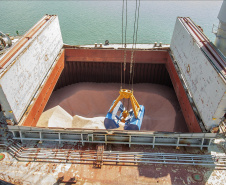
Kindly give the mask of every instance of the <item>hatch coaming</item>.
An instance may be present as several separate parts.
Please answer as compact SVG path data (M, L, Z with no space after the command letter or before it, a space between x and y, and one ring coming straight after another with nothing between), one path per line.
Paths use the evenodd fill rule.
M64 50L65 56L61 56L60 63L65 63L58 74L58 69L53 69L55 63L60 62L56 58L59 54L63 44L59 23L57 16L52 16L49 23L48 21L38 30L39 34L31 38L28 46L24 45L23 50L16 54L17 58L14 55L11 60L14 59L7 70L2 77L0 81L3 85L2 91L7 95L3 98L10 107L3 106L7 118L12 118L18 123L23 115L29 115L27 120L38 119L35 115L40 115L52 91L48 91L48 96L45 101L40 110L38 109L39 114L34 113L40 102L35 100L43 96L45 89L47 89L49 76L57 71L58 76L63 71L58 81L51 82L51 90L56 84L56 89L71 84L79 82L82 80L93 80L93 76L98 76L97 81L106 80L110 79L114 82L120 82L120 66L123 61L124 49L120 48L101 48L91 47L87 48L71 47L67 46ZM183 32L186 28L177 28L182 33L177 33L177 29L174 34L179 38L172 42L172 47L173 55L172 57L169 48L155 48L154 44L151 48L140 48L136 50L135 60L136 64L135 83L143 83L145 79L149 84L151 80L147 78L148 75L156 76L151 79L155 83L160 83L171 86L173 85L182 109L186 122L189 126L190 132L201 132L200 126L188 95L193 88L188 85L186 90L183 84L187 84L187 77L184 73L184 68L179 67L179 73L176 68L173 57L177 58L174 46L178 42L182 42L180 36L184 37ZM130 63L131 49L127 49L127 66ZM26 126L36 126L26 120ZM9 81L13 81L13 84L4 89ZM76 76L78 72L82 76L79 80ZM198 112L203 112L202 108L198 107ZM100 74L104 69L106 74ZM180 72L184 78L179 78ZM176 52L184 47L177 48ZM144 75L139 77L139 73ZM81 65L81 71L78 65ZM193 65L189 68L193 69ZM7 79L2 78L8 76ZM12 77L16 77L15 81ZM13 92L10 92L10 87ZM110 76L112 78L105 78ZM15 69L19 70L18 73ZM201 55L199 52L197 55ZM158 68L158 74L156 70ZM33 113L30 112L32 109Z

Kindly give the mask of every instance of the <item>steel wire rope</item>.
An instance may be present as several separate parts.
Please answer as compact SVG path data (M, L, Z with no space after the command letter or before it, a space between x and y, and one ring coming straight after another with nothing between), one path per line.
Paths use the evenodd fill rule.
M130 82L131 83L132 74L132 70L133 64L132 66L133 58L134 49L135 37L136 31L137 17L137 0L136 1L136 6L134 20L134 24L133 37L133 41L131 53L131 57L130 68L130 73L129 86L131 90Z
M139 0L138 11L137 21L136 34L135 47L135 51L136 49L137 39L137 35L139 26L138 22L139 24L139 16L140 4L140 0ZM132 79L132 89L131 89L133 92L133 82L134 76L135 62L135 52L134 55L134 62L133 66Z
M123 40L124 42L123 33L123 29L124 23L123 19L124 15L124 0L123 0L122 11L122 48L123 46ZM121 62L121 85L120 89L122 89L122 80L123 82L122 77L123 79L122 74L122 60Z
M134 47L135 45L135 49L136 51L137 37L138 30L139 14L140 4L140 0L139 1L139 5L137 1L137 0L136 1L136 6L135 10L134 23L133 40L133 43L131 53L130 71L130 73L129 86L132 92L133 90L133 84L134 72L135 60L135 56ZM129 108L129 98L128 100L128 110ZM131 85L131 80L132 82L132 88Z
M126 58L127 54L126 52L127 42L126 44L127 40L126 41L127 33L127 19L128 21L127 16L128 13L127 12L128 7L127 2L127 0L126 1L126 17L125 32L125 38L124 53L124 89L125 87L125 82L126 76L125 78L126 64Z
M137 38L138 28L139 14L140 4L140 0L139 0L139 5L137 0L136 1L135 16L134 21L133 39L133 41L131 53L130 72L129 77L129 87L133 92L133 87L134 69L135 62L134 55L135 57L134 50L134 46L136 51ZM125 0L123 0L122 9L122 47L124 43L124 63L123 67L124 73L124 81L123 88L125 88L126 77L125 72L126 74L126 58L127 54L126 52L127 42L126 37L127 39L127 33L128 11L128 5L127 0L126 1L126 3L125 4ZM121 61L121 90L122 88L122 63ZM125 31L124 28L124 11L126 12L125 15L126 20L125 23ZM128 100L128 104L127 109L129 108L129 98ZM124 98L123 100L123 106L124 104ZM126 33L123 35L124 31ZM131 87L132 84L132 89ZM126 8L125 5L126 4ZM125 43L124 41L125 39Z
M125 82L126 76L125 78L126 64L126 51L127 43L126 45L127 29L127 11L128 5L127 5L127 1L128 0L123 0L122 11L122 44L123 46L123 37L124 39L125 40L124 47L124 63L123 67L124 73L124 81L123 88L125 88ZM125 19L126 17L125 26L125 33L124 38L123 35L124 29L123 31L124 25L124 9L125 11ZM122 88L122 62L121 64L121 90ZM123 100L123 106L124 104L124 98ZM123 6L125 6L126 4L126 7ZM124 2L126 1L126 3Z

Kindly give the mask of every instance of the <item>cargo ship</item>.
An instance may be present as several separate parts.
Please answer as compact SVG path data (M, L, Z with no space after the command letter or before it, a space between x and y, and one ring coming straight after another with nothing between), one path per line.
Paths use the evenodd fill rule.
M210 184L218 181L223 184L226 174L225 170L226 165L225 146L226 92L226 28L226 3L224 0L218 16L220 22L216 36L215 45L206 37L201 28L194 23L189 17L177 17L172 38L170 45L161 43L147 44L137 44L134 50L134 44L111 44L107 41L103 44L83 45L75 46L64 44L62 39L59 21L57 15L46 15L15 43L6 50L0 57L0 80L1 132L0 179L3 183L24 184L51 184L55 183L102 184L204 184ZM145 112L135 130L119 125L114 128L107 128L105 123L106 115L110 113L115 101L122 89L132 89L133 94L138 102L145 107ZM131 58L133 58L133 78L131 83L130 79ZM126 100L123 104L128 104L128 109L133 108L133 104Z

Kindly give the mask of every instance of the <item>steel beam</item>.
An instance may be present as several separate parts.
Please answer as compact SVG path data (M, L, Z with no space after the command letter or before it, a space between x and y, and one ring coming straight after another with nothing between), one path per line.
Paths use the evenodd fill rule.
M45 129L28 127L8 126L10 131L13 133L13 139L18 140L22 142L27 140L46 141L54 141L59 142L60 145L62 142L87 143L113 144L128 144L129 146L134 145L148 145L153 147L158 146L193 147L198 147L201 149L209 147L212 142L215 138L226 137L220 134L210 133L175 133L153 132L140 132L128 131L130 132L118 131L92 130L63 130Z
M123 165L144 163L147 164L151 164L155 163L162 164L171 164L194 165L226 167L226 160L225 156L210 155L190 154L166 153L160 153L138 152L131 152L109 151L103 151L103 145L99 151L99 146L97 151L93 150L81 150L59 149L61 150L53 149L55 150L45 148L39 149L41 148L34 148L22 147L19 143L15 142L8 146L9 152L14 157L19 161L45 162L75 163L86 163L101 164L99 165L106 164L119 164Z

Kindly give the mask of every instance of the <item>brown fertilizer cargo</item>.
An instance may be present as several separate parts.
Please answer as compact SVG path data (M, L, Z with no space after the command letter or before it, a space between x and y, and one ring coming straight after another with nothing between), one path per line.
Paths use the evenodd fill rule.
M37 126L46 127L46 126L53 127L76 128L105 129L103 122L106 115L113 101L117 98L120 84L114 83L79 83L65 87L53 92L40 119ZM174 91L172 88L163 85L151 84L134 84L134 95L139 103L141 105L145 105L145 113L141 128L141 130L152 131L182 132L188 132L187 127ZM129 103L125 100L125 107ZM61 122L57 122L59 118ZM54 124L51 120L55 120ZM71 120L70 124L67 123Z

